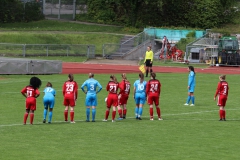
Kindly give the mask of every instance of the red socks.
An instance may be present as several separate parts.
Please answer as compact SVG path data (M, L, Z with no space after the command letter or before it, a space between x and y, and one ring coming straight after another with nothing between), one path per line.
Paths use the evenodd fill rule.
M122 109L120 109L118 110L119 116L121 119L122 117Z
M153 108L150 108L150 110L149 108L150 118L153 118Z
M28 113L25 113L24 116L24 122L23 122L25 125L28 117Z
M112 111L112 120L114 120L116 115L116 111Z
M73 121L74 121L74 111L70 111L70 120Z
M155 110L157 110L158 118L162 117L161 116L161 112L159 107Z
M109 115L109 110L106 110L105 116L105 120L107 120Z
M226 115L226 111L224 110L219 110L219 113L220 119L225 119Z
M30 124L33 124L34 114L35 113L30 113Z
M34 117L34 113L30 113L30 124L33 124ZM26 124L26 123L28 116L29 113L25 113L24 115L24 119L23 123Z
M123 116L126 117L127 109L123 109Z
M68 121L68 110L64 110L64 113L65 121Z

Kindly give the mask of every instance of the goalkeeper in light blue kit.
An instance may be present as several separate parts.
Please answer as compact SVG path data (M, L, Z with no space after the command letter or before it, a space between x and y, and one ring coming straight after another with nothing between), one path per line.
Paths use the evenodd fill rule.
M134 89L133 94L134 94L133 96L135 100L136 106L135 111L136 119L138 120L142 120L141 118L143 110L143 105L145 104L146 98L146 86L147 82L145 81L144 80L144 75L145 74L141 73L139 75L139 80L136 80L134 83Z
M102 87L98 81L94 79L94 75L93 73L89 73L89 79L84 82L81 87L82 90L86 95L85 103L86 107L86 122L89 122L90 116L90 107L92 107L92 122L95 122L96 109L97 103L97 93L99 93L102 89ZM87 89L87 90L84 89L85 85ZM98 91L97 89L98 86Z
M43 119L43 123L46 123L46 118L48 110L49 107L48 123L51 123L52 119L52 112L54 107L55 101L55 97L56 93L55 89L52 88L52 85L49 81L46 86L46 87L43 92L44 92L43 102L44 106Z
M195 105L195 101L194 92L196 82L195 79L195 74L196 76L194 69L194 67L193 66L189 66L188 69L189 73L188 80L188 88L187 86L188 90L188 97L186 103L183 105L189 105L190 99L192 102L193 103L189 106L193 106Z

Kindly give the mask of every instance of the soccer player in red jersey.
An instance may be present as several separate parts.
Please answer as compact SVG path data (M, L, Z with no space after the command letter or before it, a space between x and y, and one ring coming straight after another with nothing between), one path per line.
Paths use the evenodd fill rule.
M158 120L164 120L161 118L161 114L159 104L159 100L161 89L161 85L160 81L156 79L156 74L152 72L151 74L151 78L147 83L146 90L146 94L148 97L148 103L150 106L149 112L150 114L150 120L154 120L153 117L153 103L155 103L156 110L158 115Z
M115 122L116 110L116 109L118 105L118 96L117 92L119 87L119 83L117 81L116 77L113 75L110 76L110 81L108 83L106 87L106 90L109 92L106 102L107 107L106 105L105 119L102 121L107 121L108 119L109 114L111 106L113 106L112 117L112 122Z
M24 115L24 119L23 124L25 125L30 111L30 122L31 126L33 124L34 116L34 112L36 109L36 99L40 94L39 90L38 89L40 88L41 84L42 83L40 79L36 77L32 77L30 80L30 84L22 89L21 91L22 95L26 98L26 111Z
M228 92L229 88L228 83L224 80L226 80L226 75L223 75L219 76L219 78L220 82L218 84L215 95L214 94L214 99L215 101L217 96L218 96L218 100L217 104L219 107L219 111L220 121L224 120L225 122L226 120L226 114L225 107L228 95Z
M128 81L125 73L123 73L122 76L122 80L119 84L120 91L118 97L119 101L118 110L119 116L119 120L124 119L126 118L127 108L127 103L130 92L130 89L131 85L129 81ZM123 106L123 108L120 107Z
M68 77L68 81L66 81L63 85L62 90L64 98L64 100L63 105L65 106L64 115L66 123L68 120L68 112L70 106L70 123L75 123L74 118L74 107L75 107L78 96L78 85L76 81L74 81L74 79L73 74L69 74Z

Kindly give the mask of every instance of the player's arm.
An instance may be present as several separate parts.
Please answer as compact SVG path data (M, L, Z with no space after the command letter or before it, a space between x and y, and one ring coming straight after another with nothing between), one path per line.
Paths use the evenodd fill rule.
M150 60L151 58L151 64L153 61L153 51L151 51L151 55Z
M161 84L158 80L158 93L160 97L161 88Z
M39 97L40 93L38 89L36 89L35 98Z
M86 85L86 81L82 84L81 89L85 94L88 92L84 90L84 88Z
M26 98L27 98L26 91L26 87L21 90L21 94Z
M75 87L74 85L75 91L75 100L77 100L78 96L78 85L75 81Z
M214 100L216 100L216 98L219 93L221 85L221 83L218 83L218 85L214 96Z
M148 95L149 91L149 82L147 82L146 87L145 93L146 91L146 97Z
M98 82L97 81L98 91L95 93L99 93L102 89L102 87L100 83Z
M106 91L109 91L109 81L106 87Z
M63 97L65 95L66 87L65 82L62 88Z
M188 81L188 86L190 87L192 85L193 81L193 75L191 73Z

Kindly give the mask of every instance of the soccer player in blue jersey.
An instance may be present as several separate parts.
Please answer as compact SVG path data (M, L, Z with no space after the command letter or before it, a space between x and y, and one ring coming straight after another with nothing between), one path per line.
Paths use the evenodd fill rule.
M135 100L136 106L135 111L136 119L138 120L142 120L141 118L143 110L143 105L145 104L146 98L146 86L147 82L145 81L144 80L144 75L145 74L141 73L139 75L139 80L136 80L134 83L134 87L133 96Z
M84 82L81 87L82 90L86 95L85 103L86 107L86 122L89 122L90 114L90 107L92 107L92 122L95 122L96 109L97 103L97 93L98 93L102 90L102 86L101 85L98 81L94 79L94 75L93 73L89 73L89 79ZM84 89L85 85L87 89L87 90ZM98 91L97 89L98 86Z
M52 84L49 82L48 82L43 92L44 92L43 102L44 106L43 119L43 123L46 123L46 118L48 110L49 107L48 123L51 123L52 119L52 112L54 107L55 101L55 97L56 93L55 89L52 88Z
M193 103L189 106L193 106L195 105L195 101L194 92L196 82L195 79L195 74L196 76L194 69L194 67L193 66L189 66L188 69L189 73L188 80L188 88L187 86L188 90L188 97L186 103L183 105L189 105L190 99L192 102Z

